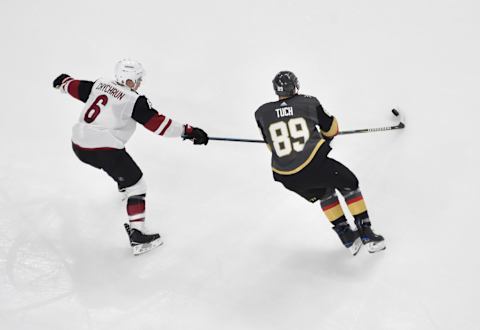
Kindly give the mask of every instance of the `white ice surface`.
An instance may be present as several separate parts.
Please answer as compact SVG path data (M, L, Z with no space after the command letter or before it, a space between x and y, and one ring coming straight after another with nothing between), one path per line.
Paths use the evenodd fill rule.
M319 329L375 330L396 329L479 329L480 261L476 249L478 245L479 151L478 147L480 55L480 4L476 1L445 0L435 1L286 1L41 1L1 0L0 7L1 72L0 149L0 330L39 329L99 330L200 329L308 330ZM109 177L79 162L70 149L70 131L83 105L51 88L52 79L63 71L83 80L111 75L115 61L128 56L141 60L148 72L142 89L157 109L177 119L203 128L213 136L259 138L252 112L263 103L274 99L270 79L281 69L293 70L300 78L303 93L316 95L328 111L337 117L343 130L396 123L389 111L396 106L408 116L405 131L337 137L332 155L358 174L375 229L387 238L388 249L374 256L363 251L354 258L340 245L318 205L311 205L272 181L267 148L261 145L212 142L206 147L193 146L188 142L157 137L139 126L127 148L143 169L148 185L148 225L163 235L165 245L142 257L132 257L123 228L124 207Z

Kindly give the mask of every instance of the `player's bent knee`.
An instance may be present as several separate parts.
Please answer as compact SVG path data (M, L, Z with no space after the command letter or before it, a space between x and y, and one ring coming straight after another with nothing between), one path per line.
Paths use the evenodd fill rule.
M359 182L357 178L355 177L353 177L348 184L346 184L342 187L338 187L338 189L341 193L341 194L345 196L345 195L350 193L353 191L359 190Z
M128 197L146 194L147 190L147 186L145 181L142 177L137 183L132 186L125 188L125 192L127 196Z
M335 189L331 188L327 188L324 194L320 198L320 203L323 204L328 203L332 200L333 200L337 199L337 195Z
M354 191L355 190L359 189L359 182L357 178L355 176L354 179L353 178L351 187Z

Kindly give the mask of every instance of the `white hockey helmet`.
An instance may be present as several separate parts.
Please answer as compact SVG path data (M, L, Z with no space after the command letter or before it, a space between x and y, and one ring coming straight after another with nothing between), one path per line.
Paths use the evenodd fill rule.
M137 61L130 59L123 59L118 61L115 67L115 77L116 81L120 84L125 85L127 80L132 80L136 84L141 81L141 80L145 74L145 71L142 65Z

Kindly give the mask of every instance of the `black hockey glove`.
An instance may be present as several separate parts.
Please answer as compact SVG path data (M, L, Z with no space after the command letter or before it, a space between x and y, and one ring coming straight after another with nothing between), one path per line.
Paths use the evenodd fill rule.
M202 130L202 129L194 127L188 126L186 126L185 130L185 134L184 136L185 138L193 140L194 145L207 145L209 140L207 133Z
M62 83L65 79L71 77L67 74L60 74L53 82L53 87L59 89L62 84Z

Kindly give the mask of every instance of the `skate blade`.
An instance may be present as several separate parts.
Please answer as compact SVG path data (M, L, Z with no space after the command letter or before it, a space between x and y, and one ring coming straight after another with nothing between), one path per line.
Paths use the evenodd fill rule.
M133 253L135 256L140 255L149 251L163 244L163 242L160 237L157 239L149 243L143 244L139 244L132 247Z
M354 256L358 253L362 246L363 245L361 239L359 238L358 237L348 249L352 254Z
M381 241L379 242L370 242L366 244L367 249L369 253L375 253L386 249L386 246L385 241Z

